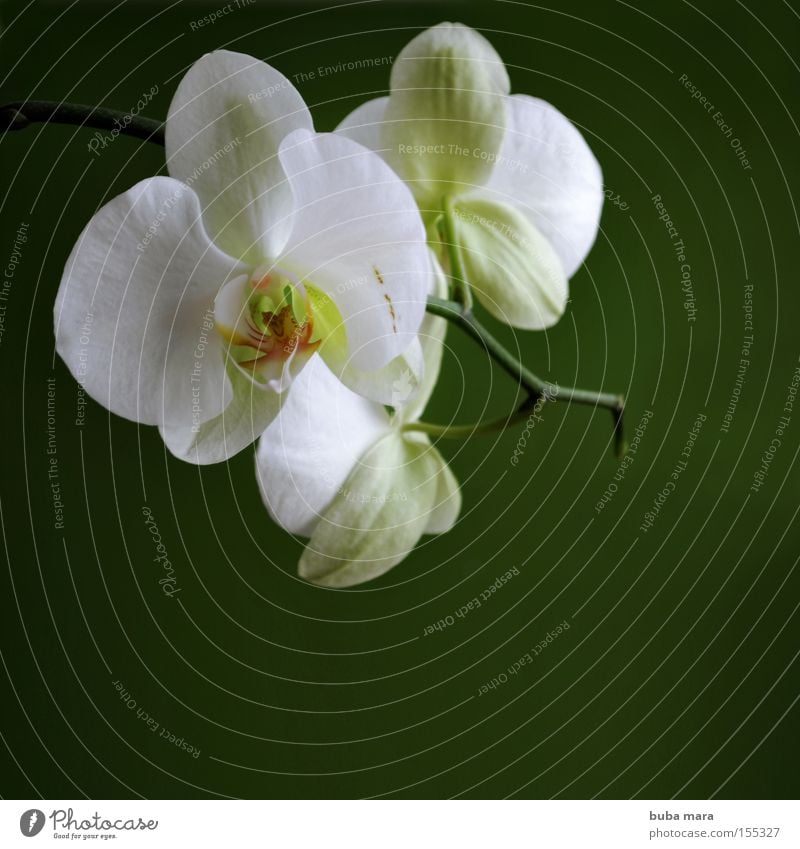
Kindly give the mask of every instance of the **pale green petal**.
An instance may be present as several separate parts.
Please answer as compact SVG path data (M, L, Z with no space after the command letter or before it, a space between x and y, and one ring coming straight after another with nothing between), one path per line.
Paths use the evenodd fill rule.
M485 308L500 321L522 329L544 329L556 323L565 311L568 293L567 278L560 260L550 243L526 216L515 207L476 196L459 200L454 209L456 237L461 249L466 275L476 295Z
M427 440L391 433L367 451L315 528L299 564L299 574L312 582L329 587L346 587L378 577L400 562L411 551L425 531L437 502L441 458Z
M419 339L424 366L421 379L413 395L409 394L407 403L400 407L398 414L399 424L410 422L421 417L438 381L447 329L447 320L427 313L426 314L419 332ZM433 282L430 294L440 298L447 298L447 282L440 265L433 252L429 251L433 270Z
M429 517L424 533L433 535L447 532L453 528L459 516L462 504L462 498L459 483L447 463L435 448L433 452L439 464L439 470L437 480L437 488L434 505Z
M456 194L487 182L503 140L505 120L504 96L509 93L509 81L503 62L489 42L477 32L461 24L443 23L421 33L402 50L392 68L390 97L385 112L380 148L387 149L383 155L412 188L421 206L438 206L444 194Z
M522 94L509 97L506 106L507 125L502 150L486 187L487 196L499 202L510 203L522 210L549 241L560 258L568 278L572 277L587 255L598 233L603 201L603 181L601 169L591 149L577 128L553 106L539 99Z

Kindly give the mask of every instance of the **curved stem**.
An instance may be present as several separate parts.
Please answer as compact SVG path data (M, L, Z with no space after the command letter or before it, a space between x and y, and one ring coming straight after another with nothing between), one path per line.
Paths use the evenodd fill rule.
M503 431L511 425L529 418L537 402L528 397L511 415L473 424L465 425L443 425L421 421L410 422L402 426L402 431L415 431L442 438L464 439L473 436Z
M464 309L457 302L428 297L427 311L445 318L454 323L485 348L504 370L532 394L541 394L547 389L552 389L551 385L546 383L535 375L521 363L477 320L472 312Z
M164 124L155 120L101 107L51 101L16 101L0 106L0 131L12 131L21 130L33 123L58 123L117 132L164 146Z
M544 381L528 369L501 344L473 315L456 302L432 297L428 297L427 312L442 317L455 324L481 345L498 364L528 392L531 404L541 398L606 408L613 414L615 453L620 457L625 451L623 420L624 410L624 398L620 395L598 392L571 387L563 387ZM466 426L470 433L476 432L476 426Z

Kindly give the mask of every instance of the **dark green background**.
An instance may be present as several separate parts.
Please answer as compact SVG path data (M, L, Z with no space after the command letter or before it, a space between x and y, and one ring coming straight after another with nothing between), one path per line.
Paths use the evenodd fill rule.
M539 6L510 3L359 3L327 7L258 2L194 33L189 23L225 4L3 4L2 49L0 99L65 99L127 110L156 83L160 92L146 114L162 119L181 73L201 54L223 46L264 58L289 76L344 61L395 55L421 28L453 18L482 29L508 64L513 88L555 103L581 128L602 164L606 184L628 208L607 203L597 244L572 283L570 312L547 334L501 334L534 370L554 381L627 393L630 429L648 408L654 413L633 464L603 513L594 508L616 471L607 413L582 407L548 406L517 469L508 462L520 432L440 445L463 484L464 509L456 530L426 543L393 572L352 592L318 589L294 577L301 546L273 525L259 503L250 450L222 465L199 470L167 456L155 428L139 428L90 403L84 429L75 427L76 384L53 354L52 304L65 260L78 234L98 205L163 167L163 150L122 137L97 158L87 151L88 130L42 125L2 138L2 267L22 221L30 235L10 289L2 347L2 525L9 566L1 571L3 758L0 785L6 797L302 797L419 796L793 797L798 795L797 461L800 403L759 493L748 490L774 432L800 352L798 263L798 16L782 2L629 4L572 0ZM450 352L428 419L465 421L511 409L516 390L473 344L451 329ZM386 91L390 67L382 65L298 83L320 130L330 130L354 105ZM56 437L66 515L64 532L54 531L47 474L46 377L56 377ZM719 430L738 373L745 274L754 287L753 357L729 434ZM648 534L638 531L643 515L667 480L698 411L708 417L676 490ZM650 196L660 193L686 245L697 306L697 321L688 324L678 266ZM156 518L183 589L175 600L164 598L141 508L146 502ZM477 691L566 618L572 626L509 683L478 698ZM746 150L753 170L744 170L718 125L678 81L685 73L721 111ZM454 612L513 566L521 572L478 610L425 638L424 627ZM155 736L115 692L116 679L154 719L203 752L197 760Z

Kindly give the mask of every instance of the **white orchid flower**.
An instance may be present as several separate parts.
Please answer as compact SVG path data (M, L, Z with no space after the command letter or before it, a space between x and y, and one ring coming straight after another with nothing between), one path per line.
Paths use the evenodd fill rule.
M545 101L525 95L510 95L510 83L502 60L488 41L477 32L461 24L442 23L419 34L401 51L391 71L391 95L366 102L344 120L336 131L379 152L411 187L429 226L429 235L435 240L434 221L449 208L455 237L461 248L465 272L481 302L497 319L524 329L543 329L555 323L567 308L568 281L586 258L598 231L603 197L602 172L583 136L565 116Z
M379 402L391 403L392 382L408 370L412 384L420 375L421 354L416 335L423 318L430 274L424 228L411 193L379 156L343 136L314 133L309 109L288 79L265 63L241 54L221 51L201 57L180 82L166 121L167 176L144 180L100 209L82 233L67 263L55 306L56 349L90 396L113 412L140 423L158 425L171 452L199 464L224 460L254 441L277 415L290 384L317 353L347 385ZM306 389L313 398L314 385L306 380Z
M407 402L410 374L395 381L394 413L352 392L334 377L319 358L307 368L295 384L280 417L273 422L260 439L256 457L256 469L263 501L273 519L291 534L310 538L299 562L299 575L308 580L327 587L347 587L380 576L401 561L415 546L423 534L442 534L454 526L462 506L458 481L426 434L403 428L420 418L438 377L447 321L428 315L419 331L425 361L424 378L418 392Z

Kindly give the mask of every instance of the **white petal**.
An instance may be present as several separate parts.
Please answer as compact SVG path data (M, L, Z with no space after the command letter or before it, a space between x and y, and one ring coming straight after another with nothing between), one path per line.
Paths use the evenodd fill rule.
M395 408L398 412L398 422L407 422L417 418L423 411L434 389L439 373L447 322L426 312L417 337L406 350L387 365L375 371L362 371L352 367L347 357L338 356L335 348L323 352L323 356L333 372L347 386L355 392L373 401ZM428 254L431 263L430 294L442 298L447 297L447 282L440 265L433 252L430 248Z
M484 183L492 171L492 158L500 150L505 126L505 97L509 91L509 81L504 64L490 43L476 31L459 24L443 23L421 33L402 50L392 67L391 94L385 112L381 147L388 147L387 160L411 186L422 206L438 205L444 194L456 194Z
M54 315L57 351L90 396L116 414L146 424L190 425L217 416L230 400L230 388L222 357L222 342L211 322L214 295L227 278L243 270L211 243L203 227L198 199L192 190L170 178L158 177L143 181L101 208L83 231L67 263L56 300Z
M466 275L476 295L485 308L500 321L519 328L533 330L546 328L556 323L566 309L568 282L559 258L548 241L518 208L473 195L458 202L454 216L456 237L460 246Z
M447 329L447 320L428 313L426 314L419 332L420 348L423 364L422 369L423 375L417 389L398 413L399 423L405 423L418 419L423 413L438 381ZM440 298L447 297L447 282L441 267L432 250L428 252L432 268L432 279L431 294Z
M291 387L280 415L265 431L259 442L256 460L258 479L263 501L274 520L290 533L310 536L322 513L326 510L365 451L389 431L389 419L382 406L370 402L346 388L332 374L319 357L314 357Z
M315 583L332 587L350 586L379 576L401 561L413 548L426 528L437 500L439 462L435 451L426 441L401 437L398 433L392 433L382 439L366 453L316 526L299 563L299 575Z
M397 408L401 408L410 403L419 392L425 370L422 346L419 339L415 337L403 353L378 370L366 371L355 368L347 359L333 356L330 350L323 353L323 357L333 373L351 390L371 401Z
M515 95L507 99L507 122L505 140L487 186L495 201L517 204L529 217L538 230L550 241L561 260L568 278L579 268L594 242L598 231L603 199L603 186L601 169L594 155L578 129L561 113L545 101L524 95Z
M249 343L249 329L246 321L247 313L246 308L247 298L252 290L249 284L251 275L243 274L230 279L217 293L214 304L214 316L216 324L224 339L228 340L232 344L244 345Z
M169 174L192 186L201 198L206 222L212 237L227 252L254 265L276 255L285 242L291 227L292 197L277 155L280 143L293 129L313 127L311 116L300 95L288 79L272 67L248 55L222 50L204 56L194 64L183 78L171 103L166 124L166 149Z
M256 441L279 413L285 397L269 389L258 386L229 361L228 372L233 392L232 400L219 416L196 427L160 427L161 435L171 453L183 460L201 465L225 461Z
M278 261L324 292L335 303L344 322L351 367L365 371L380 369L409 346L420 326L424 314L430 274L424 229L414 200L406 186L375 153L343 137L331 134L316 135L300 130L284 140L279 153L294 192L295 206L294 227L284 253Z
M379 153L385 153L386 149L383 145L382 130L382 124L389 99L387 96L370 100L353 110L338 126L334 131L366 147Z

